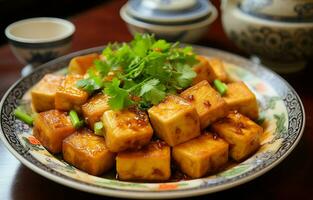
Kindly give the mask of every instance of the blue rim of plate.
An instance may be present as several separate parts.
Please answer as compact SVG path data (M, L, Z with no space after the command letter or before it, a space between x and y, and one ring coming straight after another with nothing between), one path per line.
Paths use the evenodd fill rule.
M129 14L133 17L140 20L148 22L161 23L179 23L193 21L197 20L204 17L208 15L212 12L212 7L213 5L206 0L197 0L196 5L193 7L189 9L185 10L180 10L173 12L169 12L156 9L151 10L140 6L141 1L135 0L130 0L126 5L126 9Z
M227 62L237 65L257 75L263 80L269 83L283 100L288 112L288 131L285 137L287 140L277 151L273 156L259 166L236 177L222 181L209 184L205 183L196 188L192 188L183 190L149 191L141 191L122 189L115 189L83 182L64 175L52 169L36 160L20 142L16 133L17 122L11 113L18 104L18 102L29 88L42 78L47 73L54 72L67 66L69 60L73 57L94 52L101 52L104 46L84 50L77 52L58 58L43 65L27 76L19 80L14 84L10 88L3 97L0 104L0 117L1 132L0 137L9 151L26 166L35 172L49 179L69 187L88 192L102 195L129 198L174 198L195 196L220 191L245 183L265 173L281 162L292 151L299 141L302 135L305 124L305 113L303 105L298 95L292 87L282 78L274 72L258 64L253 63L246 59L236 55L219 50L193 45L196 52L203 55L223 58ZM29 128L21 123L18 126L19 130Z

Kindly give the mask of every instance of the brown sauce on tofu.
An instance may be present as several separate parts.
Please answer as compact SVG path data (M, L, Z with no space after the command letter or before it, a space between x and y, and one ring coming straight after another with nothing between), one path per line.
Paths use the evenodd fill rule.
M149 120L147 114L143 111L140 110L136 108L129 108L128 111L120 111L122 112L126 112L130 111L130 114L129 112L128 117L126 117L118 123L118 126L122 128L123 127L128 126L126 127L136 131L137 130L145 127L149 125ZM119 116L119 113L116 113L117 117Z
M152 126L149 121L149 114L135 106L131 106L122 110L113 112L107 104L108 110L114 113L108 117L111 119L118 118L114 123L114 128L128 129L127 131L131 132L121 145L124 149L119 151L115 151L112 163L116 161L115 156L119 156L129 162L135 158L144 157L145 159L142 166L147 165L147 158L153 158L156 160L151 161L152 165L147 173L168 178L169 174L169 166L171 169L171 177L165 182L172 182L190 180L194 179L183 173L178 164L179 159L176 164L172 155L174 151L164 140L156 138L156 134L153 134ZM194 104L200 105L202 110L213 110L217 100L207 100L199 101L200 97L197 93L205 95L206 93L199 89L204 86L209 87L209 91L214 89L208 79L201 81L190 88L176 89L177 95L166 94L169 95L157 105L153 106L158 114L167 119L186 119L186 124L190 123L199 124L201 120ZM106 151L111 153L107 146L107 133L106 138L101 136L95 135L91 130L83 128L75 129L72 125L68 113L70 109L62 109L55 106L58 110L50 110L37 115L47 120L44 124L48 124L52 128L57 129L69 126L73 129L73 133L61 140L62 144L74 146L78 150L91 156L95 156ZM69 97L82 97L79 103L73 103L72 109L80 111L84 104L88 110L97 111L99 107L95 106L107 101L107 97L103 97L103 93L92 96L99 90L97 90L90 94L81 88L76 87L77 81L82 79L84 75L76 75L70 74L62 78L62 83L51 88L53 92L70 94ZM233 125L232 129L238 134L244 135L252 124L245 124L243 121L247 118L235 110L230 112L230 115L212 122L217 123L228 123ZM233 167L240 163L230 159L228 149L224 148L224 152L217 155L223 158L229 157L228 161L225 159L222 166L215 162L213 157L208 157L203 161L211 163L212 171L208 172L204 177L208 176ZM148 142L144 143L133 137L133 132L138 131L143 129L151 129L151 134ZM183 137L185 127L180 126L180 124L168 123L171 128L169 132L176 135L173 141L178 140ZM220 140L226 143L223 136L203 130L204 129L208 130L214 125L207 127L203 127L201 137L209 134L214 144ZM112 179L118 179L123 180L120 172L120 178L117 172L117 168L110 168L110 171L105 173L102 177ZM142 181L146 177L141 174L135 174L132 167L128 174L134 173L133 180L129 181L148 182L154 181ZM195 71L202 75L214 75L216 71L211 71L206 68L200 68ZM200 144L196 144L190 152L193 155L203 154L205 148L196 149ZM157 168L156 162L165 162L164 159L158 159L162 156L166 158L166 170L162 171L162 168ZM130 99L136 103L140 102L142 97L129 94ZM230 96L227 94L223 97L217 92L211 95L211 96L218 100ZM112 70L108 75L106 81L109 81L117 75ZM35 126L33 130L34 134L41 132L44 128ZM78 112L80 118L84 117L88 121L92 118L83 113ZM250 140L249 145L254 146L259 140ZM199 62L209 65L208 61L203 57ZM91 104L86 104L88 97L95 99ZM49 78L44 81L50 82L57 81L57 78ZM236 143L227 142L226 146L232 148ZM171 118L174 116L182 112L182 118ZM183 113L184 109L193 109L193 112ZM96 122L103 120L102 115L96 118ZM152 51L162 51L158 47ZM186 163L193 167L194 163ZM55 114L62 117L53 117ZM143 167L138 169L143 172ZM138 162L133 166L139 166ZM154 139L150 140L152 134ZM154 125L155 131L157 126L158 125ZM108 127L104 125L104 130ZM169 144L173 140L168 140ZM193 131L191 127L190 134ZM121 143L120 139L117 143ZM85 159L86 163L89 160ZM167 133L167 130L163 132Z
M188 95L187 98L188 101L190 102L194 101L194 95Z
M211 108L211 104L208 100L203 103L205 107L209 108L210 106Z

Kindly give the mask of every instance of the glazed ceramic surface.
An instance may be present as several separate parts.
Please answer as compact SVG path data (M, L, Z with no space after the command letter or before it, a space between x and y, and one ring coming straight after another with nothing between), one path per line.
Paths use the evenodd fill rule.
M297 94L289 84L276 74L269 70L263 67L238 56L218 50L196 46L194 46L196 52L207 57L217 57L223 59L228 75L234 80L242 80L252 89L256 96L265 119L262 123L265 131L261 138L261 147L258 152L243 162L230 166L223 171L214 175L207 177L198 179L157 183L145 183L127 182L116 180L114 173L104 175L103 177L96 177L83 172L68 164L63 161L60 156L55 156L50 154L31 133L31 128L14 117L13 111L19 104L20 100L25 97L26 92L47 73L65 73L64 69L73 57L94 52L101 52L102 47L85 50L62 57L43 65L31 74L15 83L7 92L2 99L0 108L1 122L1 138L5 145L13 155L29 168L39 174L47 178L64 185L81 190L102 195L131 198L149 198L153 199L162 198L173 198L193 196L210 193L233 187L251 180L263 174L281 162L293 149L300 139L304 128L305 120L305 115L302 103Z
M11 48L14 53L19 60L24 64L30 64L35 67L55 58L63 55L69 52L71 46L72 36L75 30L74 25L69 21L57 18L41 17L37 18L32 18L19 21L13 23L6 28L5 34L8 39Z
M223 28L230 39L240 48L250 54L260 57L263 63L271 67L278 72L290 72L297 71L303 68L306 60L313 57L313 20L312 16L307 18L302 15L298 15L296 11L300 4L304 6L310 5L309 1L305 1L277 0L278 1L264 0L257 1L249 0L244 0L240 1L234 0L224 0L222 7L222 16ZM305 16L308 16L310 12L305 11ZM288 10L288 9L292 9L294 13L292 14ZM276 10L275 12L269 11L270 8ZM280 2L281 6L276 5ZM298 5L294 3L298 1ZM281 16L276 16L281 13Z
M133 35L137 33L153 33L159 38L163 38L170 41L194 42L201 38L209 29L210 24L217 18L217 10L211 3L206 0L130 0L121 8L120 13L121 17L127 24L129 30Z
M239 6L241 10L247 13L260 17L278 21L288 21L290 22L309 21L313 22L313 0L242 0L238 6Z
M159 24L161 23L168 24L172 24L183 23L183 24L192 22L199 21L208 16L212 11L212 5L206 0L130 0L126 5L127 12L133 17L142 21L150 22Z
M193 42L198 40L203 35L208 32L210 26L217 17L217 12L216 8L212 7L211 10L210 15L200 21L190 23L190 24L187 23L175 25L171 24L157 24L149 23L142 21L136 19L127 13L127 4L120 9L120 14L122 18L127 24L129 31L134 35L137 33L153 33L158 38L162 38L170 41Z

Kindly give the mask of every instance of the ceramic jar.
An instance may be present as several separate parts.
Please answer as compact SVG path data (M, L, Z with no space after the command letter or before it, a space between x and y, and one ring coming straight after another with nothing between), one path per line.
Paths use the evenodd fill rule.
M260 58L261 62L278 72L284 73L288 73L300 70L305 66L306 60L313 57L313 0L222 0L222 21L224 29L229 38L240 48L253 56Z

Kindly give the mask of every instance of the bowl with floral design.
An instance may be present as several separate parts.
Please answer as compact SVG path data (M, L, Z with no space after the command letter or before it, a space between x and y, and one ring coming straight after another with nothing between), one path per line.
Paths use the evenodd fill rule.
M234 1L224 1L222 8L222 21L223 27L228 37L241 49L251 56L258 57L261 62L265 65L280 73L290 73L298 71L304 68L307 60L313 57L313 26L312 13L299 8L303 4L289 1L285 2L281 1L263 1L246 0L241 2L233 0ZM276 13L270 10L275 8ZM304 12L311 15L303 15ZM277 12L280 8L282 12ZM282 6L283 2L286 5Z

